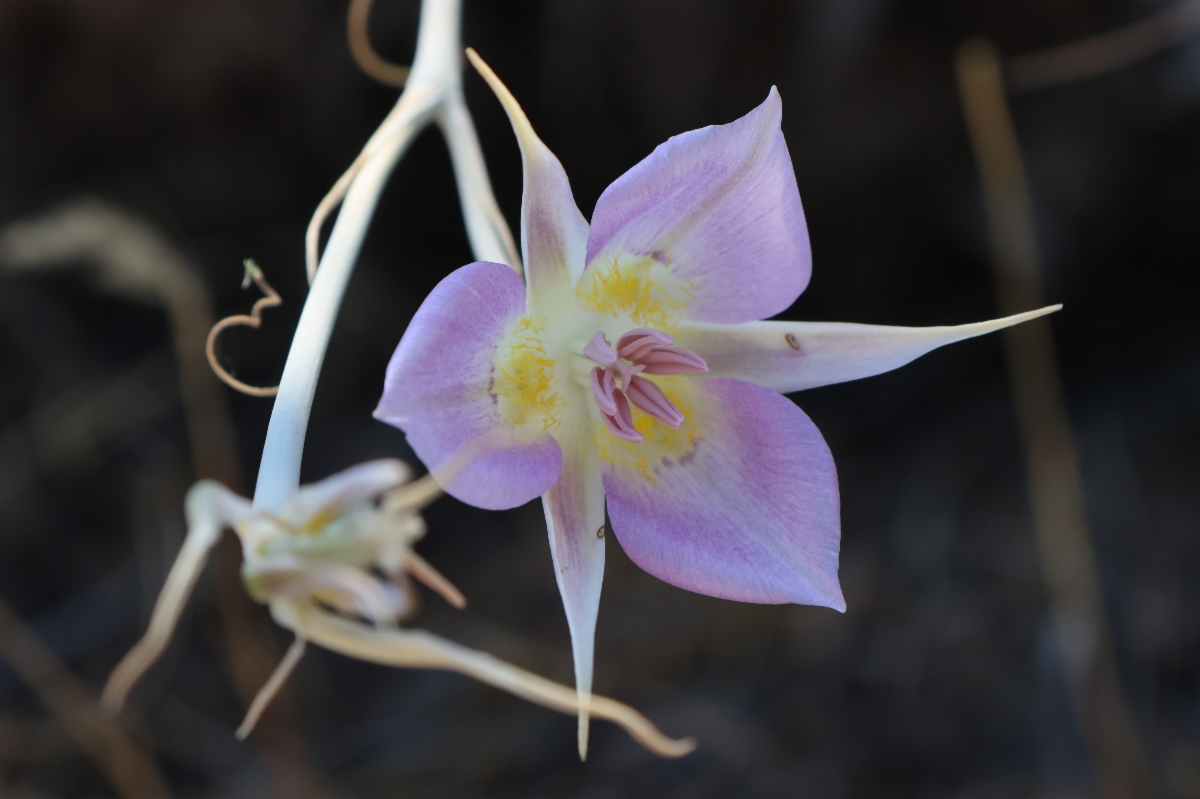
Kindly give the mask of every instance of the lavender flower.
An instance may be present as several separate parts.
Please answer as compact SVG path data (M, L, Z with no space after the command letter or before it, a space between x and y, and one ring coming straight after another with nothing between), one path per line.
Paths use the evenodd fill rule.
M810 281L811 255L804 213L780 124L782 103L774 87L760 107L735 122L674 136L606 189L597 203L590 228L574 203L567 177L507 89L473 51L467 53L501 101L516 133L525 166L521 234L527 281L507 266L479 261L457 270L440 283L420 307L390 362L376 417L404 429L416 453L433 469L474 440L488 436L490 447L446 486L447 492L475 507L508 509L542 495L556 575L572 635L580 713L580 750L585 751L595 625L603 571L606 498L613 531L630 558L647 572L679 587L717 597L757 603L799 603L846 609L837 576L840 530L839 493L833 457L816 426L784 393L875 375L903 365L934 348L1022 322L1057 308L959 327L905 328L835 323L762 322L789 307Z

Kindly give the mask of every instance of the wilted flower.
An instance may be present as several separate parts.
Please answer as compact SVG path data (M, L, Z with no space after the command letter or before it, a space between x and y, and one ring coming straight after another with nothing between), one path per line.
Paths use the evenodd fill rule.
M614 532L632 561L666 582L704 594L748 602L813 604L845 609L837 575L840 532L838 484L833 459L818 429L794 403L779 394L870 376L896 368L939 346L1002 328L1047 313L1053 308L973 325L917 329L833 323L762 322L789 307L810 281L811 255L804 215L781 125L781 100L774 88L761 106L732 124L708 127L673 137L605 190L589 224L577 210L563 167L537 136L511 93L470 50L473 62L498 96L514 127L525 166L521 234L527 282L506 266L482 262L462 267L443 280L422 304L394 354L376 417L403 428L417 454L433 469L479 436L506 437L506 445L480 456L447 485L447 492L479 508L510 508L543 495L551 550L572 636L578 689L585 698L591 686L594 632L604 561L605 499ZM586 711L580 718L580 751L586 748Z
M269 606L273 619L296 634L295 642L251 706L237 736L245 737L298 662L308 641L349 656L382 664L458 671L532 701L569 713L579 712L577 692L482 653L458 645L422 630L407 629L398 625L414 609L410 576L432 588L458 608L466 604L458 590L411 549L426 530L418 510L441 493L432 475L409 484L410 469L400 461L387 459L364 463L299 490L277 515L264 512L215 481L202 481L191 489L185 502L189 534L157 602L146 634L113 671L101 702L115 713L134 684L162 653L208 555L226 526L236 531L243 548L243 578L250 596ZM660 755L680 756L694 749L694 742L670 740L635 711L610 699L592 699L592 711L624 726L638 741Z

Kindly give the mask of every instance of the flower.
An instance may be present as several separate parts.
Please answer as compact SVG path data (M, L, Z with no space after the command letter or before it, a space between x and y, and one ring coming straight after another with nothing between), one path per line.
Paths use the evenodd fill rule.
M462 594L411 548L426 530L418 510L441 494L434 475L410 483L411 470L399 460L385 459L361 464L298 490L276 515L263 511L217 482L205 479L191 488L186 501L188 535L155 606L147 633L115 668L102 695L102 704L113 713L120 709L133 685L162 654L208 555L226 526L236 531L243 548L243 578L250 596L269 606L273 619L296 634L295 642L253 702L237 735L244 739L302 657L308 641L349 656L381 664L456 671L557 710L574 714L580 710L577 692L487 655L458 645L427 632L398 626L415 609L411 575L459 608L466 606ZM647 748L663 756L679 757L694 749L694 740L670 740L633 709L610 699L593 698L590 711L619 723ZM446 479L474 449L469 448L435 475Z
M521 236L527 280L505 265L481 262L464 266L445 278L420 306L389 364L376 417L404 429L415 451L432 469L482 435L505 442L476 459L445 487L448 493L472 505L493 509L514 507L542 495L555 570L572 637L577 688L581 695L580 749L586 746L594 635L604 563L605 504L619 543L638 566L671 584L712 596L757 603L804 603L845 610L837 575L840 534L839 488L832 455L815 425L784 393L885 373L941 345L989 332L1050 312L1050 308L981 324L918 329L835 323L763 322L792 304L810 281L811 256L804 214L781 126L781 100L774 87L761 105L739 120L674 136L608 187L597 202L590 227L575 205L564 169L535 133L513 96L476 54L467 54L501 101L518 139L524 166Z

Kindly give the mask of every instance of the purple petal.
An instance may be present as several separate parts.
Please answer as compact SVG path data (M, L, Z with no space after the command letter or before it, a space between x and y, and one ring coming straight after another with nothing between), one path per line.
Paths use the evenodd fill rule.
M458 269L437 285L419 308L388 365L383 395L374 416L405 431L413 449L432 471L446 464L453 455L482 440L495 442L446 486L447 492L465 502L482 508L499 509L519 506L546 492L557 478L561 467L561 449L548 433L531 436L500 415L492 390L494 361L498 343L525 311L525 289L519 276L508 266L480 261Z
M604 466L604 482L614 533L631 559L646 571L674 585L711 596L749 602L814 604L845 610L837 576L840 527L838 484L832 456L819 431L807 416L788 399L752 384L726 378L676 378L668 386L668 395L687 417L682 429L657 439L649 434L643 450L634 445L628 451L645 456L641 465L609 455Z
M560 162L538 137L520 106L507 88L474 51L468 51L468 56L504 107L518 141L523 161L523 183L521 241L531 308L541 313L548 313L568 296L583 269L589 225L576 206L567 176Z
M964 325L916 328L839 323L761 322L739 325L684 324L675 331L679 342L704 358L712 375L730 377L755 383L781 393L786 393L868 377L896 369L941 346L989 333L1045 315L1062 307L1057 305L996 320Z
M647 256L664 265L674 278L672 285L658 285L675 303L687 303L680 318L708 322L733 323L767 318L789 307L807 285L811 270L811 254L805 220L791 161L780 127L781 100L773 87L764 104L731 124L707 127L671 138L606 189L597 203L585 254L588 266L630 262L632 257Z
M563 600L572 641L577 691L584 702L590 697L593 670L595 629L604 567L604 539L605 509L603 484L592 453L586 418L580 414L569 427L569 432L563 436L563 466L560 478L544 496L543 501L556 580ZM586 756L588 733L588 714L585 705L579 716L579 749L582 758Z

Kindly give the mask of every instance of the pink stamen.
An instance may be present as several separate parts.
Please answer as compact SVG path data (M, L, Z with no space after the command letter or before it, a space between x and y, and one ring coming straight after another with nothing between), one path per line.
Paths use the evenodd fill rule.
M634 427L629 403L624 393L618 390L613 395L618 413L612 414L602 413L602 419L607 427L618 437L631 442L638 443L645 441L643 437Z
M630 403L660 422L678 428L685 418L657 384L640 376L641 373L661 375L708 372L707 364L700 356L689 350L673 346L674 338L668 334L649 328L637 328L621 336L614 351L603 332L597 332L583 350L584 355L598 364L589 375L594 397L606 427L620 438L638 444L645 439L634 427Z
M630 331L620 337L617 347L617 354L622 358L634 361L638 360L638 355L655 347L671 345L674 341L673 337L668 334L649 328L639 328Z
M708 372L707 364L702 358L692 351L676 347L655 347L640 355L637 362L645 367L644 371L648 374L665 375L691 372L696 373L704 373Z
M592 370L590 377L595 399L602 412L609 416L617 413L617 408L614 397L615 388L612 370L597 367Z
M626 391L629 401L646 413L656 419L675 428L679 427L684 420L683 415L666 396L662 389L653 382L638 376L633 376Z

